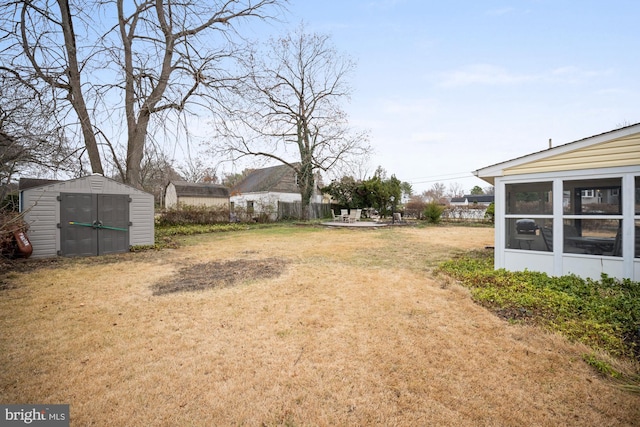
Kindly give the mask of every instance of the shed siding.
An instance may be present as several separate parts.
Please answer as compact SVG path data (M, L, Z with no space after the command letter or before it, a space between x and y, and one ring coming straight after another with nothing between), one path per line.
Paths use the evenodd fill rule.
M38 191L30 191L24 201L27 208L31 207L24 217L29 226L28 235L33 248L32 258L38 258L52 256L56 255L59 244L60 236L57 224L59 221L59 203L56 198L59 193Z
M55 257L60 249L60 229L56 226L60 221L60 202L56 199L62 193L116 194L129 195L131 201L129 205L129 219L132 224L129 229L129 245L154 245L154 199L153 195L98 175L93 175L88 177L27 189L22 192L23 204L22 204L26 222L29 226L28 235L33 247L32 258Z
M139 245L149 245L154 244L155 240L154 235L154 198L153 197L132 197L132 201L130 205L130 220L132 224L130 227L130 245L134 246ZM153 213L150 216L149 212Z
M178 201L178 199L176 189L174 184L173 183L169 183L166 190L165 199L165 207L168 208L173 208L177 207Z
M179 198L179 203L184 205L195 206L217 206L228 207L229 203L229 198L196 197L183 197L185 196Z
M599 168L634 166L640 164L640 135L636 134L630 136L576 150L506 169L504 171L505 176L535 173L554 172Z

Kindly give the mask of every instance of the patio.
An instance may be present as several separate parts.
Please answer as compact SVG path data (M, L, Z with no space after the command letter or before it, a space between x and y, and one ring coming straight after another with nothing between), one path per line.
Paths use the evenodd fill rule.
M345 221L330 221L321 223L321 225L332 227L363 228L370 228L383 227L389 225L386 223L381 223L370 221L345 222Z

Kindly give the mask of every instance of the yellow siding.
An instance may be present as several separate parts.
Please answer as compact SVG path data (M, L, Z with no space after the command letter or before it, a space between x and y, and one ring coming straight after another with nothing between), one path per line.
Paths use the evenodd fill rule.
M534 161L511 168L505 169L504 175L513 175L586 169L631 166L635 166L640 165L640 135L636 134L627 137L618 139L560 154L536 161Z
M179 197L179 203L183 205L198 206L217 206L228 207L229 203L229 198L222 198L200 197Z

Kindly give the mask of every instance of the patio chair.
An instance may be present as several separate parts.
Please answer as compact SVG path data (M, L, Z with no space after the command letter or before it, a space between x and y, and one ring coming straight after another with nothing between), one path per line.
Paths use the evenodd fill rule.
M348 219L349 223L353 223L360 220L361 214L362 209L352 209L350 212Z
M553 252L553 233L552 229L547 227L544 227L540 229L540 230L544 243L546 247L548 252Z
M332 209L331 211L333 219L333 221L337 222L341 222L342 220L342 215L337 215Z
M588 253L587 249L579 246L578 242L572 239L580 237L576 227L573 225L566 224L563 226L564 248L564 253L572 253L581 254Z
M601 253L604 255L611 256L615 256L619 257L622 256L622 232L621 227L619 227L616 234L614 243L612 251L605 252Z

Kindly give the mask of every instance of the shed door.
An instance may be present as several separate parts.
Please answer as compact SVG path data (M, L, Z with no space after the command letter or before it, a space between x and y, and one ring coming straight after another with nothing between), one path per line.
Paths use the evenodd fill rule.
M95 194L61 193L60 200L61 256L89 256L129 251L129 197L125 195Z

